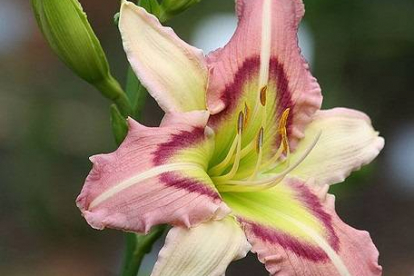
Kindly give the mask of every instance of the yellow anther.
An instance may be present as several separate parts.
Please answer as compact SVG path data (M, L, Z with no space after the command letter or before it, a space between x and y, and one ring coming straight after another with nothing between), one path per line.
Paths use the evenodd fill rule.
M282 115L280 119L279 126L278 130L281 136L281 144L283 145L283 149L286 153L287 152L289 151L289 147L287 133L286 127L288 118L290 112L290 108L287 108L282 114Z
M266 86L262 87L260 91L260 101L263 107L264 106L266 105L267 95L267 88L268 90L267 84Z
M288 117L290 112L290 108L288 108L284 110L280 119L279 126L279 130L286 127Z
M286 127L289 114L291 108L287 108L282 114L282 115L279 122L278 131L280 135L280 144L278 149L272 158L268 160L265 164L262 165L262 168L269 168L269 170L271 170L275 168L280 164L278 161L284 154L286 158L285 160L288 165L288 156L290 152L288 139Z

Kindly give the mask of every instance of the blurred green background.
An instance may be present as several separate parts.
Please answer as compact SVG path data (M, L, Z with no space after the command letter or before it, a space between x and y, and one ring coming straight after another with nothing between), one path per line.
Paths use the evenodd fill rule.
M72 74L50 50L37 28L27 0L0 0L0 271L0 275L117 275L122 261L123 233L110 230L100 232L91 229L80 215L74 203L90 167L88 155L115 150L109 122L109 103L89 85ZM354 174L346 183L335 186L332 190L337 196L337 211L344 220L353 226L370 232L380 252L380 260L386 276L414 275L414 22L414 0L351 0L343 1L321 0L305 1L307 10L301 35L304 51L311 64L312 70L323 88L325 108L343 106L362 110L371 116L375 127L386 139L386 147L378 159L366 169ZM233 0L205 0L170 22L182 38L206 50L224 43L235 28L234 5ZM118 31L111 20L119 5L118 0L104 1L82 0L82 4L108 56L114 74L122 84L126 77L126 59L122 49ZM267 275L264 268L252 257L232 264L226 275ZM152 100L145 107L143 123L156 126L163 114ZM151 267L151 257L148 262L147 272Z

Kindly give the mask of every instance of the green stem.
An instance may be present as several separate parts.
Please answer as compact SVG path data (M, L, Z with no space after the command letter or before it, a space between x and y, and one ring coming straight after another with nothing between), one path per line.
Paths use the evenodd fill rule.
M166 228L164 225L160 225L153 228L149 234L145 235L139 235L131 233L126 233L126 242L127 244L126 253L123 270L121 276L137 276L140 267L145 255L151 252L153 244L162 236Z
M111 76L109 76L109 77L99 82L94 83L94 86L107 98L113 101L117 106L122 115L126 117L130 115L131 113L131 106L128 98L118 82Z

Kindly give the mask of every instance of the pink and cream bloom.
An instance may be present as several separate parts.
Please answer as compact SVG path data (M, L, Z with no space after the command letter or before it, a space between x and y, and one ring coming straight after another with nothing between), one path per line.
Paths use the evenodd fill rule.
M77 204L89 224L96 229L112 228L146 234L154 225L165 224L172 225L151 275L222 276L230 262L245 256L249 250L255 253L271 275L349 275L358 276L381 275L381 268L378 264L378 252L367 232L354 229L339 219L335 212L333 195L327 194L330 185L341 182L353 171L372 161L384 146L384 141L373 128L369 118L361 112L344 108L320 110L322 98L320 88L298 48L297 30L305 9L300 0L238 0L236 9L239 20L238 28L228 44L205 57L201 51L185 43L169 28L163 27L156 18L131 2L123 1L119 25L128 59L138 77L166 113L160 127L146 127L130 118L128 135L123 143L114 153L91 156L93 167L77 200Z

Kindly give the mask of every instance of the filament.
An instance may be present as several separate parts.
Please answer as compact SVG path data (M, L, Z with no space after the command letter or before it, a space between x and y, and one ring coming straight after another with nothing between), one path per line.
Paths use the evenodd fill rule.
M252 175L248 178L249 181L255 179L257 175L260 168L261 163L263 154L263 149L262 151L263 146L264 134L264 130L265 129L261 128L258 135L256 149L258 156L254 171L253 171Z
M218 164L209 170L209 175L218 175L222 173L232 160L234 157L234 153L236 150L237 145L238 147L239 141L239 134L236 134L236 136L234 140L226 157Z
M231 180L227 181L222 186L218 187L221 192L225 192L232 191L237 192L254 191L271 188L275 186L283 180L285 176L299 166L315 147L321 135L321 132L319 132L312 143L294 164L290 166L283 171L270 177L257 180L253 180L248 179L242 180Z
M212 179L215 183L219 183L233 178L237 172L238 170L241 158L242 135L244 124L244 113L240 111L237 124L238 135L237 133L236 138L237 142L235 158L233 165L231 169L227 174L220 176L216 177L212 177Z

